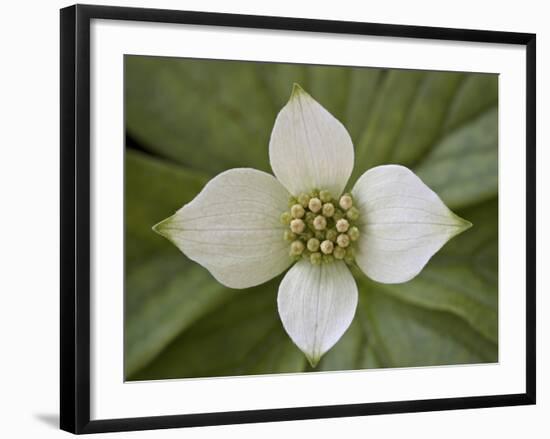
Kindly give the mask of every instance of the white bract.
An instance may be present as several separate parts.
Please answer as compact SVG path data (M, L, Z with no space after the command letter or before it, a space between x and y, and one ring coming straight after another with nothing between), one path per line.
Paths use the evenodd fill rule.
M348 328L354 316L358 300L357 286L348 266L356 265L371 279L384 283L406 282L416 276L439 249L450 239L472 225L448 209L438 196L408 168L396 165L379 166L364 172L349 193L343 193L354 166L354 151L351 139L344 126L299 86L295 85L289 101L277 116L269 144L270 161L275 176L250 168L231 169L214 177L195 198L170 217L155 226L154 230L169 239L188 257L205 267L222 284L231 288L247 288L266 282L292 266L281 282L278 293L278 309L284 328L296 345L304 352L312 366L336 343Z

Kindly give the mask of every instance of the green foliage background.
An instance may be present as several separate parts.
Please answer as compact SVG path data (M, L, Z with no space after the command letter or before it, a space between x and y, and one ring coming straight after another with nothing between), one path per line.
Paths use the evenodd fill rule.
M316 371L494 362L498 360L498 191L498 76L483 74L275 64L125 56L125 103L128 140L125 159L125 241L126 259L125 310L125 376L131 380L240 375L311 371L303 354L293 344L282 327L276 308L277 288L282 276L255 288L234 291L218 284L205 269L189 260L169 242L151 231L151 227L194 198L209 179L230 167L252 167L269 172L268 143L275 116L289 98L293 82L297 82L347 127L355 144L355 170L348 187L369 167L396 162L412 168L455 212L473 223L474 227L450 242L433 258L419 276L406 284L386 285L372 282L359 272L355 273L361 295L354 323L333 349L322 359Z

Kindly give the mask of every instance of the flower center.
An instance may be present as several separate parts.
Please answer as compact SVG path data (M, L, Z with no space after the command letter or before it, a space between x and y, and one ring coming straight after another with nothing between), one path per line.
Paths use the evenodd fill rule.
M339 199L334 199L327 190L315 190L309 194L302 193L295 197L291 197L289 203L289 209L281 214L281 221L288 226L284 233L284 238L289 244L289 256L296 260L303 258L307 259L313 264L330 263L336 260L342 260L349 264L354 263L354 245L360 234L358 226L359 211L354 205L352 196L348 193L343 194Z

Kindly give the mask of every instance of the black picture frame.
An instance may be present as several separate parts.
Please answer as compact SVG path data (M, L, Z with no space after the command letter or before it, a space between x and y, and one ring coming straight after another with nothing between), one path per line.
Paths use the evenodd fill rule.
M535 302L536 222L535 188L536 34L522 33L322 20L119 7L75 5L60 10L61 151L61 212L60 364L60 428L75 434L152 429L337 417L535 404L536 399ZM297 31L446 40L522 45L526 47L526 156L527 160L526 257L526 392L516 394L307 407L214 413L188 414L120 419L90 420L90 133L90 23L92 19L122 20Z

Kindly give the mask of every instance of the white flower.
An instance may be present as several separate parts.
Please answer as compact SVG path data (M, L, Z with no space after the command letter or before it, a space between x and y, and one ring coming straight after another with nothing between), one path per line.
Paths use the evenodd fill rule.
M230 288L247 288L266 282L292 266L281 282L278 293L278 309L283 326L296 345L304 352L312 366L336 343L348 328L354 316L358 299L357 285L347 265L355 264L371 279L384 283L406 282L416 276L439 249L450 239L472 225L448 209L436 194L406 167L395 165L378 166L363 173L350 192L343 194L354 164L354 152L351 139L344 126L299 86L295 85L289 101L277 116L269 144L270 161L275 176L254 169L242 168L225 171L209 181L195 199L153 228L170 240L188 257L205 267L221 283Z

